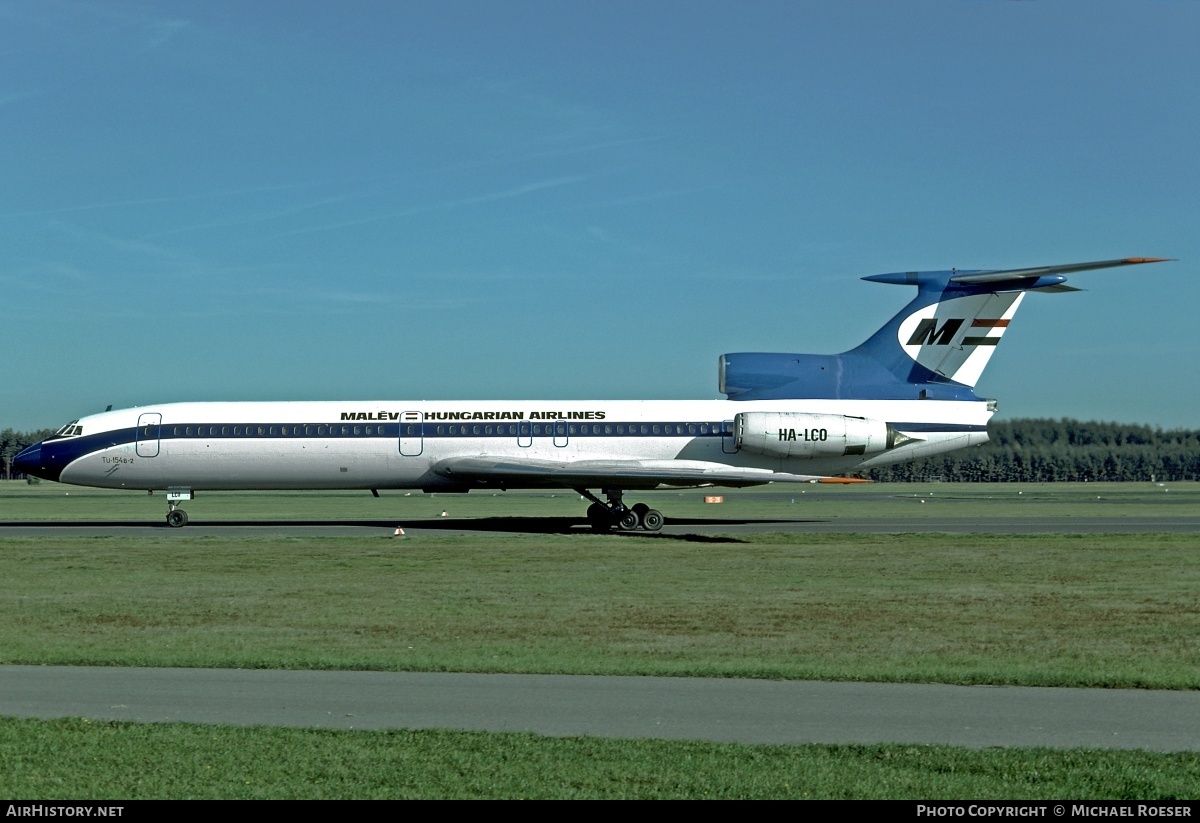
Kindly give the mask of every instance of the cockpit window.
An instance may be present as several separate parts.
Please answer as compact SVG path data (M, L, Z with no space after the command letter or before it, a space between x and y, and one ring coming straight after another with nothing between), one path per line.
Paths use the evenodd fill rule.
M54 436L56 438L70 437L82 435L83 431L81 426L78 425L78 420L74 420L65 425L56 432Z

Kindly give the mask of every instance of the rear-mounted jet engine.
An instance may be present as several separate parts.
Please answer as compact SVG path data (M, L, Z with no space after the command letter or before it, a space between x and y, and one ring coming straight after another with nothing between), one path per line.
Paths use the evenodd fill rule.
M889 450L915 439L898 432L885 422L859 417L804 413L746 412L735 414L735 436L739 447L748 452L778 457L793 458L839 457L849 455L869 455Z

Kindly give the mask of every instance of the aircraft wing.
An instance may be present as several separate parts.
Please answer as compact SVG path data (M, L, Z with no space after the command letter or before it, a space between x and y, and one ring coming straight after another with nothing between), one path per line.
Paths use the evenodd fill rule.
M739 487L779 482L815 482L831 479L820 476L783 473L767 469L743 468L702 461L674 460L591 460L563 462L503 457L478 456L445 459L434 465L433 471L444 477L472 486L528 488L593 488L652 489L660 485L687 487L715 485Z

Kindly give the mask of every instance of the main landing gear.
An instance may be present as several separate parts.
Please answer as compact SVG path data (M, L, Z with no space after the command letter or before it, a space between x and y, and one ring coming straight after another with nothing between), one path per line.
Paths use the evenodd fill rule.
M167 525L172 528L180 528L186 525L188 521L188 514L182 509L178 508L181 501L194 499L194 494L191 489L174 489L168 489L166 496L168 505L168 512L166 516Z
M593 501L587 510L587 520L592 529L597 532L606 532L614 526L622 531L634 531L640 528L652 532L659 531L665 522L662 513L642 503L636 504L627 509L622 500L623 490L615 489L603 489L602 493L609 499L607 503L603 502L588 490L580 488L575 490L582 496Z

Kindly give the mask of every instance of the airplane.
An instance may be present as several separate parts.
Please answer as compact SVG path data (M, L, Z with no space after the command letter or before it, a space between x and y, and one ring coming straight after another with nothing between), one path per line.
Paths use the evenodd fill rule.
M643 503L627 506L624 493L660 488L745 487L772 483L847 482L868 469L985 443L996 401L975 396L974 388L1027 292L1076 292L1065 276L1077 272L1165 261L1167 257L1123 259L1021 269L900 272L863 277L867 281L917 287L917 297L861 345L842 354L732 353L718 359L719 400L244 402L181 402L104 412L76 419L14 457L13 468L39 478L85 486L167 492L167 526L183 527L189 518L179 504L206 490L273 490L416 489L431 493L518 489L572 489L591 502L585 516L593 531L659 531L665 516Z

